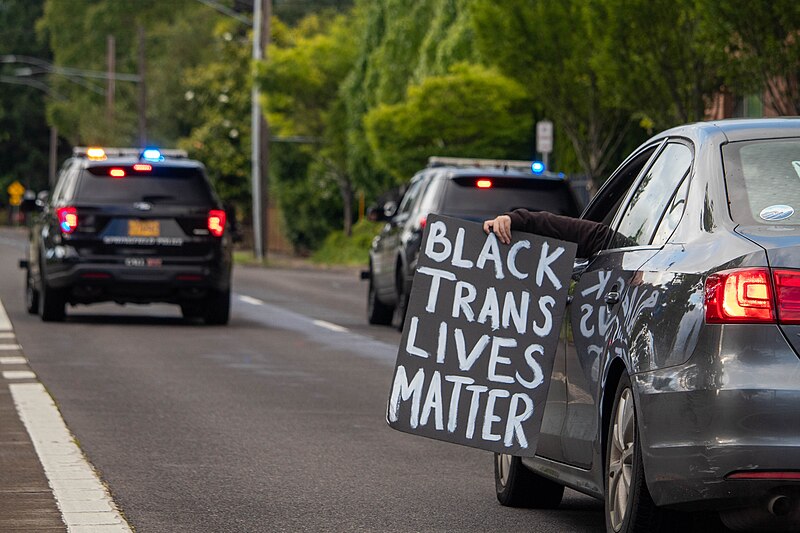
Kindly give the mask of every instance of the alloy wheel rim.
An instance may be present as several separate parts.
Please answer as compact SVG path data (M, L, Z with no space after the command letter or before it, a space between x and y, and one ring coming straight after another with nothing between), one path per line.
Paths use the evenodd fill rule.
M499 482L504 488L508 483L510 473L512 456L505 454L497 454L496 456L498 475Z
M608 510L612 527L616 531L620 530L626 516L630 494L633 471L633 458L635 446L635 414L631 389L627 387L620 396L615 415L611 433L609 462L607 477L607 486Z

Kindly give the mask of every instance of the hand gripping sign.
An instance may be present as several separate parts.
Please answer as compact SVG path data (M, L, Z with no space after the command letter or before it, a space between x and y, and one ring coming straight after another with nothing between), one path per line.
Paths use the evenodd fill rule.
M431 214L423 238L388 403L387 419L391 427L406 432L473 447L520 456L534 456L557 346L576 249L575 244L515 231L511 245L502 245L493 234L485 235L480 224Z

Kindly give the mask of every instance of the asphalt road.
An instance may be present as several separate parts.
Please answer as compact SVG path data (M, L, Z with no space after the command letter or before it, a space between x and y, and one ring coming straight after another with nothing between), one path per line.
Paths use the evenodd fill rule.
M494 497L491 454L395 432L385 424L384 413L399 334L388 328L365 325L366 286L354 270L325 271L290 268L236 268L231 324L226 327L208 327L183 321L176 305L120 306L109 304L69 308L66 323L46 325L23 309L23 274L16 266L26 247L25 234L0 230L0 296L31 366L57 402L65 420L132 526L139 532L310 531L450 531L603 532L602 503L568 490L560 508L551 512L502 508Z

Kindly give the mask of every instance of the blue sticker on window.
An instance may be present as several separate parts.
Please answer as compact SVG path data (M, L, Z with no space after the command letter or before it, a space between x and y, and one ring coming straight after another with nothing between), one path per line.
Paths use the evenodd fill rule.
M765 208L759 213L760 218L766 221L776 221L788 219L795 213L794 208L787 205L774 205Z

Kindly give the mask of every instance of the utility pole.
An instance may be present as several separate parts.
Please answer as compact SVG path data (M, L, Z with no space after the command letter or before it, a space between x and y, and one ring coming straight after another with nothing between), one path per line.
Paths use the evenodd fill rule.
M147 143L147 136L146 131L147 127L146 110L147 96L146 87L146 76L145 32L144 27L141 23L138 27L138 74L139 78L138 113L138 127L139 147L144 148Z
M107 70L108 74L107 81L106 102L107 110L107 123L109 131L113 131L114 109L115 85L115 80L112 75L116 71L115 58L115 39L113 35L107 35Z
M254 241L254 255L257 260L261 261L265 258L268 247L267 226L269 155L269 128L260 107L259 96L260 92L254 80L251 94L252 102L251 128L252 132L252 161L251 166L252 180L251 184L252 192L252 206ZM270 23L272 10L272 0L254 0L254 6L253 59L255 63L266 57L266 51L271 35Z

